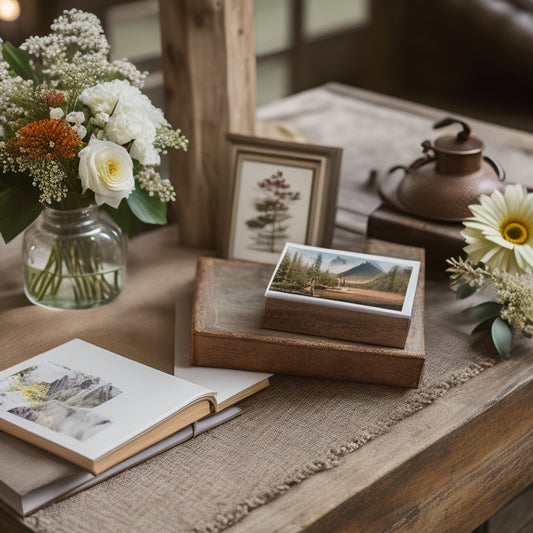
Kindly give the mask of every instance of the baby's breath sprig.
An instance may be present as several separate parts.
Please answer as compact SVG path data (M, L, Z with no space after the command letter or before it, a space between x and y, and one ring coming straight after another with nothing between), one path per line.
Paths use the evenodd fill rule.
M501 271L497 269L492 270L482 263L474 264L469 260L452 258L446 261L450 266L447 270L452 281L452 286L456 291L456 295L460 298L466 298L478 290L491 286L496 289L497 295L496 301L487 301L471 308L468 314L478 322L472 333L490 329L493 342L500 356L506 357L510 354L513 332L520 333L528 338L533 336L533 275L526 273L510 273Z

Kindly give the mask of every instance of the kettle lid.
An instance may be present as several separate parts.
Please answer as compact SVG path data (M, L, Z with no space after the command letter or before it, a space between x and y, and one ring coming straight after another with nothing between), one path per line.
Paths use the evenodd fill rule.
M455 118L448 117L438 122L434 126L435 129L455 123L459 124L464 128L456 135L444 135L437 138L432 143L433 147L436 151L449 154L466 155L480 154L486 146L481 139L471 135L470 127L464 122Z

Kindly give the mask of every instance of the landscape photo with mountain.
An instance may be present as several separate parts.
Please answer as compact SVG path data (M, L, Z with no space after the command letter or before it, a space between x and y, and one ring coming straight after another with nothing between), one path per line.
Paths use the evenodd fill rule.
M71 436L82 442L112 424L109 418L91 411L96 407L118 396L122 391L111 383L107 382L102 378L47 361L42 361L10 376L0 382L0 411L7 412L50 429Z
M407 291L413 271L413 267L395 261L391 258L384 259L362 254L351 254L299 246L287 246L280 260L270 285L269 290L321 299L344 302L397 311L402 311Z

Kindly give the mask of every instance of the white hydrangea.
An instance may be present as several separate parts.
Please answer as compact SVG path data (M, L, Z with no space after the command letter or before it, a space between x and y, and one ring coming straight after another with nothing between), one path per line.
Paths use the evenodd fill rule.
M104 113L110 116L104 127L105 138L118 144L122 145L132 142L130 149L131 156L136 159L143 165L152 165L156 166L160 164L160 157L159 150L154 146L157 129L168 124L161 110L153 106L150 100L135 87L125 80L112 80L84 90L79 96L80 101L89 107L94 116Z

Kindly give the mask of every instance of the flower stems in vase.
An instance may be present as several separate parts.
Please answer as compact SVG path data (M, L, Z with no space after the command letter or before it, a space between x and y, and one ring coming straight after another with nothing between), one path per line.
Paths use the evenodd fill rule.
M120 293L124 280L126 248L126 239L120 229L104 211L94 205L76 210L59 210L45 209L41 217L26 232L23 245L24 254L24 278L26 295L34 303L47 307L75 309L84 309L102 305L111 301Z
M70 242L57 242L50 251L49 259L43 269L37 269L26 265L24 273L27 293L29 298L36 303L56 307L72 306L79 309L94 307L113 300L120 292L122 285L122 273L120 268L107 270L99 257L98 247L89 241L83 240L74 240Z

